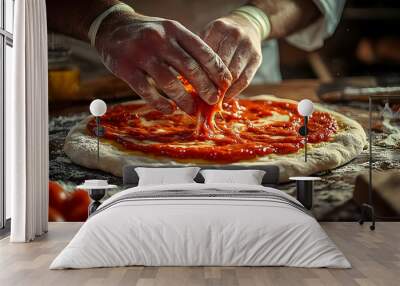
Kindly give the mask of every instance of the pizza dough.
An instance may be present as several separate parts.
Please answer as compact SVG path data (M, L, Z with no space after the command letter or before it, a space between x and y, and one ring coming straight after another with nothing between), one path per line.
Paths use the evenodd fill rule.
M242 161L229 164L246 168L254 168L258 165L274 165L279 167L280 171L279 182L286 182L292 176L304 176L338 167L350 161L360 154L367 143L366 135L361 125L355 121L341 114L316 105L316 110L330 113L337 121L339 125L339 129L330 142L326 142L315 144L309 144L308 155L308 162L304 162L304 156L303 149L295 153L283 155L272 154L257 158L256 160ZM87 130L87 123L93 118L90 116L78 124L70 131L65 141L64 150L67 155L74 163L88 168L97 169L110 173L116 176L122 176L123 166L127 165L154 166L174 166L202 165L196 164L179 162L167 157L159 157L149 156L131 151L127 151L101 138L100 151L100 160L97 159L97 139L89 134ZM292 103L298 103L291 100L278 98L266 95L253 96L245 99L258 100L268 100ZM223 168L226 164L207 164Z

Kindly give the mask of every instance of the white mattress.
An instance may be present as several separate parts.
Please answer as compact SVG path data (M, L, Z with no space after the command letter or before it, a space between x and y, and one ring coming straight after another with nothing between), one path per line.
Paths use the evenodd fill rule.
M135 187L116 194L102 204L98 212L87 221L68 245L51 264L49 269L107 267L135 265L158 266L279 266L351 268L350 264L342 253L330 239L315 219L294 205L300 205L295 199L276 189L253 185L211 184L182 184L176 185ZM282 198L289 203L275 199L267 199L241 196L213 197L178 196L158 198L154 197L126 200L122 199L143 192L163 192L177 190L204 193L211 191L215 192L247 190L261 191L276 198Z

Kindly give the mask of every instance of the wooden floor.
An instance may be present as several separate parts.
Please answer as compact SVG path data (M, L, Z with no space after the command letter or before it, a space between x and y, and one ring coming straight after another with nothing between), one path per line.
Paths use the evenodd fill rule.
M248 286L275 285L363 285L380 285L385 286L400 285L400 223L378 223L376 231L372 232L368 229L368 225L360 226L356 223L322 223L323 227L350 261L354 268L348 270L332 269L311 269L280 267L133 267L101 269L75 270L48 270L48 266L81 226L81 223L51 223L49 233L35 242L27 244L10 244L7 237L0 241L0 286L35 285L70 286L93 285L138 285L142 286L165 285L169 286L190 285L225 285L229 286L242 285Z

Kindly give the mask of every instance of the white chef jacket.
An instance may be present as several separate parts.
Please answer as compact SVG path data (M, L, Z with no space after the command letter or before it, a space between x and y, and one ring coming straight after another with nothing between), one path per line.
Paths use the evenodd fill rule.
M137 11L146 15L155 16L176 20L180 22L189 29L194 32L198 33L211 21L228 14L233 10L241 6L246 4L248 0L190 0L168 0L158 1L136 0L124 0ZM304 50L309 51L322 47L324 40L333 34L338 23L346 0L313 0L321 11L322 17L312 24L304 29L286 38L286 41L295 46ZM263 61L256 75L253 80L253 83L277 82L281 80L278 45L276 40L266 40L262 45Z
M321 11L322 17L312 24L300 31L287 37L286 36L286 41L292 45L307 51L311 51L322 47L325 39L332 35L335 30L340 18L345 2L345 0L314 0L314 2ZM279 63L279 54L277 40L270 40L264 42L262 46L263 61L254 78L253 79L252 84L259 84L269 82L279 82L281 78Z

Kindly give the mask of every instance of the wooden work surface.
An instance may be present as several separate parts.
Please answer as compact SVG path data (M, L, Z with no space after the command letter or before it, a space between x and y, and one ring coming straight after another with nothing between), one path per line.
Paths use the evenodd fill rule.
M254 85L247 88L243 93L250 96L262 94L269 94L298 101L302 99L309 99L315 102L319 102L319 99L316 93L316 91L319 85L319 81L311 79L301 79L297 80L286 80L281 83L277 84L272 84Z
M84 89L82 92L81 100L74 99L74 100L68 102L62 101L50 103L50 115L62 115L86 111L91 100L92 100L98 97L103 98L108 102L112 102L138 98L132 91L122 87L120 81L115 79L116 78L108 76L101 80L92 80L84 83ZM299 100L307 98L317 103L319 100L315 92L319 85L319 80L314 80L305 79L301 80L288 80L278 84L268 84L249 86L243 93L248 96L263 94L279 95L281 97L289 98L295 100ZM111 93L105 94L105 85L115 85L119 86L117 90L118 96ZM109 86L106 90L107 91L111 90ZM87 93L84 93L86 89Z
M358 219L359 214L357 205L352 201L355 179L357 175L368 170L368 153L366 149L359 157L343 167L321 174L322 180L315 185L315 192L313 213L319 220L342 220L349 221ZM66 157L62 150L64 140L69 130L78 122L88 115L88 102L80 103L75 102L73 106L54 109L50 121L50 179L63 181L67 184L78 184L88 178L93 177L100 179L108 179L110 183L121 185L122 180L105 173L76 166ZM320 102L316 92L319 86L318 80L288 80L278 84L270 84L251 86L242 93L248 95L271 94L279 97L297 100L307 98L315 102ZM367 106L363 103L355 103L351 104L325 104L323 105L341 113L361 123L365 129L368 125L368 117ZM393 158L400 157L399 150L388 150L381 146L374 146L375 168L379 170L394 169L400 170L400 159L393 162ZM289 194L295 195L295 183L289 183L278 187ZM124 100L134 97L130 96ZM112 100L107 102L112 104Z
M209 285L244 286L282 286L340 285L351 286L399 286L400 260L400 223L390 222L378 223L375 231L370 231L368 225L360 226L356 223L321 223L322 227L345 255L352 265L352 269L322 269L278 267L132 267L105 268L78 270L48 270L49 265L52 261L68 243L80 227L82 223L50 223L48 233L31 243L20 243L10 244L8 237L0 241L0 286L54 286L73 285L86 286L93 285L98 286L105 285L160 286L164 285L173 286L205 286Z

